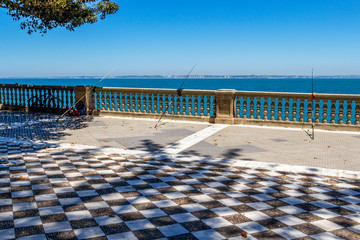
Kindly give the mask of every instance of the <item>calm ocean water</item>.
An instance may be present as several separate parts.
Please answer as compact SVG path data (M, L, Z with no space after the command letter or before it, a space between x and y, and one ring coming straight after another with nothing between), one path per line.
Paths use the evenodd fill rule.
M183 86L184 89L205 89L209 90L224 89L233 89L245 91L262 91L285 92L311 92L311 79L256 79L232 79L187 79ZM98 86L109 87L124 87L147 88L166 88L177 89L184 79L118 79L112 78L103 80ZM324 79L314 78L314 92L321 93L355 94L360 94L360 79ZM0 79L0 83L6 84L14 83L40 85L61 85L65 86L88 85L95 85L100 79L56 79Z

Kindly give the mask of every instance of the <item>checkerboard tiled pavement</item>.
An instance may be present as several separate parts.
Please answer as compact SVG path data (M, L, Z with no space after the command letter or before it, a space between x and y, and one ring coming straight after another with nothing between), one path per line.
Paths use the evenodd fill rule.
M64 149L47 147L26 142L12 142L1 140L0 148L0 239L180 239L243 239L242 234L247 233L247 239L360 239L360 181L343 178L339 179L324 176L236 167L225 165L183 160L157 160L146 158L126 157L119 155L83 149L71 148Z

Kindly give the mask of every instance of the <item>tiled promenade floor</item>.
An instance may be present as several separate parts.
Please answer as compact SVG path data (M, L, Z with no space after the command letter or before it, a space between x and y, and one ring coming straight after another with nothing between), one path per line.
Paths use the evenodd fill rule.
M0 239L207 239L360 239L360 180L311 174L277 171L270 168L262 169L224 161L214 161L198 156L187 156L161 159L151 158L149 154L139 157L122 154L123 149L112 152L102 147L85 147L75 144L60 144L55 141L51 144L23 140L21 136L27 134L14 128L13 132L19 131L19 135L9 138L0 138ZM5 125L2 131L12 131Z

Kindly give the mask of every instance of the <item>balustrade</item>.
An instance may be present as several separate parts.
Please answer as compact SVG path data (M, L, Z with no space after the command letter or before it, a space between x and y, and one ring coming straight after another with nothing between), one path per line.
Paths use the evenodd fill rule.
M84 94L90 95L87 108L101 114L121 114L125 116L140 116L157 118L165 112L168 118L202 121L212 121L220 116L223 120L230 119L229 123L242 123L293 126L301 126L302 123L307 124L314 122L316 126L349 127L359 127L360 109L360 95L321 94L317 94L316 99L310 99L308 94L302 93L286 93L231 91L226 90L218 91L194 90L183 90L180 97L175 89L110 88L98 87L93 91L89 91ZM52 108L63 109L69 108L84 93L84 87L38 86L32 85L0 84L0 103L1 109L23 109L34 106L33 99L45 100L48 95L57 100L50 104Z

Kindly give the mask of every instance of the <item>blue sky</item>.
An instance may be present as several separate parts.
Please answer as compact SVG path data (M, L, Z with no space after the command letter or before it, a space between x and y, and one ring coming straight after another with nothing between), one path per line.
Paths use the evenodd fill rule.
M61 29L52 30L45 35L35 34L29 35L19 27L19 22L14 21L7 15L5 10L0 9L0 77L34 77L57 76L102 75L116 67L112 75L151 74L186 74L193 65L197 64L194 74L310 74L313 67L317 75L337 75L360 74L360 0L354 0L179 0L117 0L120 7L118 13L94 24L81 27L72 32Z

